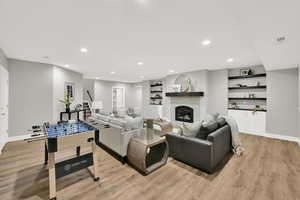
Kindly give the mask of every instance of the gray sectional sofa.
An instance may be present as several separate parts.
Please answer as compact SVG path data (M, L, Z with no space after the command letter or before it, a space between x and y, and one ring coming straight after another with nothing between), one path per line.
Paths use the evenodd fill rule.
M183 135L168 133L166 136L169 146L169 156L179 161L181 161L189 165L209 173L213 173L218 165L223 161L227 154L231 153L231 131L230 126L223 122L220 123L216 122L212 122L206 125L206 127L201 126L198 133L196 137L187 137Z

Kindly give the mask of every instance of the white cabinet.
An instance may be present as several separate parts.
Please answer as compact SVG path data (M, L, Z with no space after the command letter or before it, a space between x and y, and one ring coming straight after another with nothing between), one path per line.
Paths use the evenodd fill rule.
M266 112L257 111L257 112L250 111L236 110L228 110L228 115L234 118L237 122L240 132L258 134L264 134L266 131Z

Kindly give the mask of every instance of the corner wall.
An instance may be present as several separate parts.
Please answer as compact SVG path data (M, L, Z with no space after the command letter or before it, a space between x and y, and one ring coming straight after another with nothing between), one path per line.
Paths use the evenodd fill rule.
M294 69L267 71L267 107L266 128L266 132L271 134L275 134L294 137L298 137L299 109L299 84L298 69Z
M3 50L0 48L0 66L1 64L4 68L8 69L8 63L7 58Z
M219 113L223 115L227 115L228 99L228 70L224 69L226 70L222 70L208 71L208 99L207 112L210 113Z
M38 63L18 60L12 59L8 59L9 71L9 137L24 135L28 134L27 130L31 128L32 125L37 124L41 124L47 121L51 121L52 117L52 101L53 103L52 94L52 81L53 77L52 70L52 66L47 64Z

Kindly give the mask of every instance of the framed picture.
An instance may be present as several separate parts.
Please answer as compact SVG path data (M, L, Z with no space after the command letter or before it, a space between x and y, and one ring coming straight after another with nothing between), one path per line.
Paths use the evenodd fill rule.
M240 75L243 76L247 76L252 74L252 73L251 69L241 69L240 71Z
M65 85L65 92L64 90L65 95L69 95L70 99L74 100L75 96L75 84L71 82L66 82Z

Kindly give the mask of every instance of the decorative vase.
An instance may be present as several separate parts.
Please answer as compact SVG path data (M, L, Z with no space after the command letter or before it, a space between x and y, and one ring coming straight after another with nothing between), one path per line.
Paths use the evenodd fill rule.
M69 113L70 112L70 108L68 107L66 107L66 112Z

